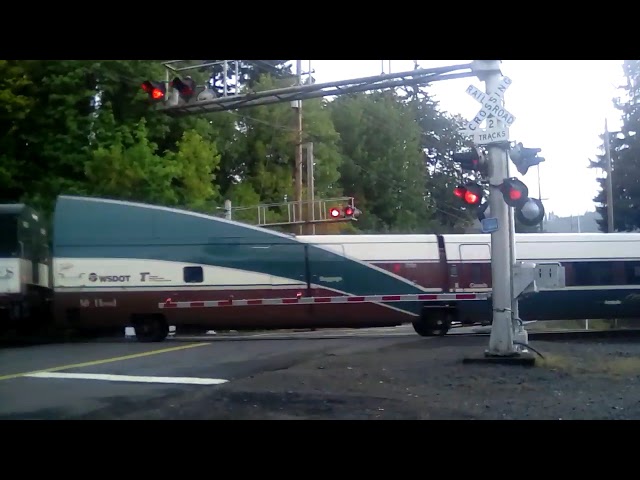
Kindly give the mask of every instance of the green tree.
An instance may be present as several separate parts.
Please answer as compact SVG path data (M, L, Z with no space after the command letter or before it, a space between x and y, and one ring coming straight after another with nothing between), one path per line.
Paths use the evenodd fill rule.
M421 132L421 145L424 151L427 168L425 187L426 202L432 219L430 226L432 230L441 233L462 233L471 225L475 216L475 208L466 207L453 195L453 191L456 186L466 180L478 180L475 175L462 172L452 159L453 154L472 147L471 143L460 135L459 131L464 127L464 121L459 115L455 116L439 110L439 104L429 94L417 88L406 99L407 103L415 109L415 113Z
M242 207L238 210L235 210L231 219L254 224L258 222L258 210L257 206L261 203L260 195L256 192L249 181L232 184L228 189L224 197L232 202L232 207ZM275 215L269 211L270 216L268 218L269 221L274 221L279 218L279 214Z
M364 212L357 226L364 231L379 232L423 232L430 218L424 196L425 172L424 155L421 148L421 131L416 121L414 111L401 102L397 96L390 92L377 93L361 94L338 97L330 106L335 127L340 135L343 154L343 163L340 170L341 178L340 182L345 195L356 197L356 205Z
M189 209L212 212L214 205L219 204L220 198L219 188L216 184L216 173L219 167L220 157L215 144L206 140L195 130L185 131L182 138L178 143L177 153L170 152L165 156L162 162L166 170L175 172L172 184L172 189L177 197L177 204Z
M144 175L148 184L136 192L137 198L144 201L177 202L195 206L216 199L217 188L210 174L205 178L209 185L188 196L177 181L193 186L191 178L203 164L195 163L191 174L187 168L187 157L201 158L205 153L195 155L193 149L202 148L212 159L211 169L218 168L219 155L218 144L224 153L235 129L234 121L229 115L179 118L175 119L154 109L140 87L142 81L164 75L162 65L156 61L41 61L0 61L0 70L5 74L0 89L4 110L0 110L0 121L5 127L0 135L2 163L0 178L4 186L3 194L9 201L27 201L45 213L50 212L57 194L120 195L129 194L118 191L115 186L141 183ZM199 140L188 132L198 132ZM194 147L188 153L186 144Z
M296 145L298 141L295 112L289 103L284 103L241 110L236 116L235 148L224 155L222 161L231 179L225 191L225 197L235 199L235 206L243 207L250 206L243 202L260 199L258 203L281 203L294 200L294 188L293 179ZM316 195L322 197L339 195L338 181L338 170L341 160L341 156L338 144L339 137L334 128L330 113L321 100L310 100L303 102L303 142L313 142L315 164L314 171ZM265 75L255 85L256 91L281 87L284 82ZM286 208L271 210L268 217L272 221L288 219ZM257 213L245 214L257 218Z
M157 146L148 139L146 126L143 118L132 133L127 127L113 126L113 133L109 132L108 140L97 139L102 144L93 151L90 158L85 164L85 173L87 178L86 193L93 195L119 199L164 204L177 204L179 197L177 192L171 188L173 179L178 175L179 165L168 163L156 154ZM101 117L105 117L105 123L113 119L109 112L103 112Z
M628 60L623 63L623 70L627 81L625 86L621 87L626 99L614 98L614 105L622 113L622 127L620 132L614 132L610 134L610 152L612 167L612 188L614 223L614 231L632 231L640 228L640 211L637 206L640 202L640 141L637 134L640 129L640 76L640 60ZM606 173L599 179L600 189L593 201L597 204L596 210L602 218L598 223L601 231L608 231L606 189ZM602 153L596 156L596 160L590 160L590 167L606 172L606 160L604 153L604 135L601 135L602 144L600 149Z
M135 129L140 120L144 119L149 140L157 146L158 152L177 151L179 143L187 131L196 130L205 140L215 142L219 148L228 142L220 138L221 134L230 135L234 124L233 119L228 115L218 113L174 118L154 108L154 103L148 100L148 95L139 87L145 79L158 80L165 78L165 70L160 61L119 60L99 63L97 73L97 87L100 103L97 110L106 104L110 106L116 125ZM206 81L207 75L203 73L187 71L200 85Z
M27 202L48 214L58 194L82 194L134 200L214 212L227 197L237 207L292 200L294 161L298 138L294 111L289 102L231 112L223 112L174 118L156 110L139 86L144 79L164 80L165 71L160 62L147 60L0 61L0 124L4 127L0 135L0 180L6 200ZM341 224L340 230L357 228L377 232L416 232L458 228L460 221L453 214L465 214L450 194L455 180L461 176L450 165L449 156L461 146L456 120L438 111L435 104L424 94L410 100L389 92L338 98L334 103L319 99L303 101L303 143L313 142L316 198L354 195L358 206L364 213L359 224ZM274 61L274 75L261 75L269 65L243 64L242 81L251 91L291 86L295 81L284 61ZM189 72L199 84L205 83L214 69ZM269 222L288 218L286 210L272 210L265 215ZM235 213L233 218L256 222L257 210Z
M29 95L32 86L32 82L21 62L13 60L0 60L0 129L3 133L0 137L0 184L2 188L0 196L8 201L21 195L22 191L21 185L22 181L20 171L26 168L26 164L17 155L17 146L14 140L16 134L33 106L34 101Z
M22 94L30 99L31 107L12 132L3 132L1 142L19 167L14 179L15 187L13 193L15 200L27 201L46 214L50 212L54 198L61 193L76 193L83 190L84 176L84 163L87 158L96 99L96 64L91 61L42 61L19 61L19 66L29 80Z
M145 120L141 119L134 131L130 131L127 127L114 126L104 132L109 138L92 152L92 158L85 164L85 171L88 181L87 188L92 195L178 206L203 211L212 211L219 198L219 192L214 184L216 171L220 160L215 144L202 138L200 134L194 130L185 132L182 139L178 142L176 152L166 152L164 156L158 154L157 145L149 140ZM102 115L107 126L114 118L107 109ZM100 143L99 135L96 143Z

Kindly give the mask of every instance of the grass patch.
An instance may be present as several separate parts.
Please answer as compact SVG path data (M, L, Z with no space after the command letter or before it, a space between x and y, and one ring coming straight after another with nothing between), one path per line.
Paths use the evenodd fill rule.
M532 331L547 330L559 331L566 330L582 330L597 331L616 329L631 329L640 328L640 320L632 319L592 319L588 320L564 320L540 321L530 325L528 329Z
M586 359L573 357L565 355L549 354L545 354L545 359L537 359L537 363L540 367L555 371L560 371L572 374L594 374L612 377L616 377L640 375L640 357L630 357L609 359L604 357Z
M567 372L576 370L576 365L580 360L576 358L562 355L553 354L545 353L544 358L540 358L536 359L536 364L539 366L550 370L565 371Z
M584 320L562 320L558 321L543 321L532 324L531 330L586 330L588 325L588 330L606 330L614 328L612 321L606 320L589 320L588 323Z

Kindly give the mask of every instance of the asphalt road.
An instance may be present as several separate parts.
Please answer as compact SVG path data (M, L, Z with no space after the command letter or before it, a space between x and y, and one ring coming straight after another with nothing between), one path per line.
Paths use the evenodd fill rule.
M133 408L140 409L142 404L167 410L165 416L171 419L171 397L190 393L217 389L222 385L265 372L280 370L325 355L343 355L379 349L410 338L414 341L421 340L410 328L403 327L399 329L374 329L362 331L327 331L290 334L272 333L204 337L195 338L177 337L160 344L143 344L123 339L105 339L84 343L46 345L0 349L0 419L68 419L89 417L102 412L110 418L119 418L130 414Z
M460 329L443 338L421 338L409 326L383 329L255 333L220 333L203 337L177 336L159 344L143 344L121 338L99 339L92 342L0 348L0 419L586 419L640 419L640 341L638 332L613 336L555 335L530 335L531 346L543 356L534 368L492 365L463 364L463 357L480 355L487 346L488 336L455 335L479 329Z

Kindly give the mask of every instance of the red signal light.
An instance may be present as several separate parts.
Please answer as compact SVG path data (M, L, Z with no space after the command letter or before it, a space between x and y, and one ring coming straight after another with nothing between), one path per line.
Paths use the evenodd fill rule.
M454 190L454 195L463 200L466 204L471 206L475 206L479 205L482 199L483 195L482 190L480 186L476 184L471 183L463 186L457 186Z
M344 212L346 216L352 216L354 214L354 210L351 206L347 206Z
M156 100L160 100L164 98L165 94L165 88L163 83L157 82L146 81L142 83L141 88L148 94L151 99Z
M196 87L195 81L191 77L187 77L183 80L176 76L171 83L172 88L176 89L183 98L188 99L194 95Z
M505 179L500 187L505 202L509 207L520 208L527 202L528 196L528 189L525 183L514 177L512 178Z
M336 218L340 216L340 211L339 209L334 207L330 209L330 216L334 218Z
M470 191L466 191L464 197L465 202L472 205L478 203L479 196L474 193Z

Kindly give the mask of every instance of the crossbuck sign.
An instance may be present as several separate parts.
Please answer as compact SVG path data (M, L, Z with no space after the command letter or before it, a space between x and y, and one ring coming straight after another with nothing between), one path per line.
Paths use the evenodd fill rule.
M466 129L461 132L466 135L473 136L475 144L487 144L509 140L509 128L515 121L515 117L503 107L500 105L500 101L504 99L504 94L513 81L508 77L503 77L496 91L488 94L471 85L467 88L466 92L482 105L480 110L466 126ZM486 120L487 124L487 128L483 130L479 126ZM502 121L504 126L499 127L496 120Z

